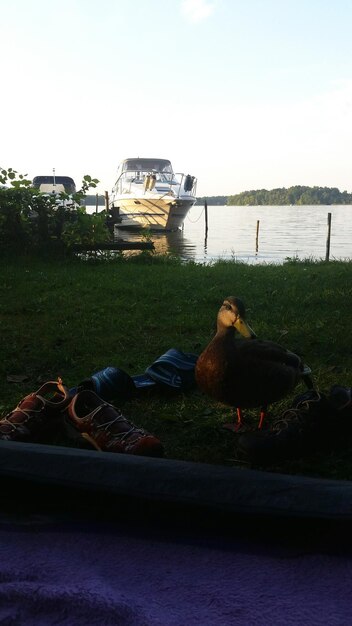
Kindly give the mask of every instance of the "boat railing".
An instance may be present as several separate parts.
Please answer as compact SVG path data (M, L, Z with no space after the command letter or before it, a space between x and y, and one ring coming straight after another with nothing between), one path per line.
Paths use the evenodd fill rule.
M154 188L163 192L166 194L172 191L173 195L178 198L185 195L194 196L196 195L196 190L197 180L195 177L181 173L177 173L171 174L167 173L155 172L155 183ZM115 183L114 190L120 193L131 193L131 186L137 184L144 185L146 191L147 189L146 182L151 175L151 172L144 171L140 171L137 173L130 171L123 171Z

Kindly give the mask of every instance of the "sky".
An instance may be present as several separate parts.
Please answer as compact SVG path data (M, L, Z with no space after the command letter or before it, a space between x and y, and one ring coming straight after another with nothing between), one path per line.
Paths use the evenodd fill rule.
M78 188L85 173L99 179L98 192L111 191L120 161L134 156L171 159L174 171L192 174L198 178L198 196L231 195L247 190L298 185L337 187L352 192L352 164L350 155L352 142L352 0L59 0L0 0L0 55L2 68L0 168L10 167L29 177L52 174L72 176Z

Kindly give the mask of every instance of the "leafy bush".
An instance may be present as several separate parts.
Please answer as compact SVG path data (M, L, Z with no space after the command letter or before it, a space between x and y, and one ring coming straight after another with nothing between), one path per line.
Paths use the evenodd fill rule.
M61 251L70 250L73 244L94 244L108 241L111 237L106 224L106 213L91 215L86 214L86 208L80 205L89 188L95 188L99 181L86 174L83 178L81 188L78 192L69 197L65 192L58 195L42 194L32 187L32 182L23 175L10 168L0 170L0 227L0 248L2 252L11 251L15 253L21 251Z
M78 244L94 245L108 240L110 235L106 225L106 212L104 211L98 214L87 215L83 206L81 207L75 212L73 220L71 215L71 219L65 221L61 235L61 239L67 248L70 249L73 245Z

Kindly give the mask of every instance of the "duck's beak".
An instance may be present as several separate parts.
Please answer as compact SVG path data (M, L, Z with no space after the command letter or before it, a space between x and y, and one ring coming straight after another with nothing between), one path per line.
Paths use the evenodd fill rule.
M238 317L234 324L235 329L240 333L242 337L250 339L256 338L257 337L255 333L249 325L240 317Z

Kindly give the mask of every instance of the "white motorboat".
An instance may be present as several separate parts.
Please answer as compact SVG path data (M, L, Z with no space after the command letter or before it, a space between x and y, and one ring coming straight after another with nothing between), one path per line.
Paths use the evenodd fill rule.
M118 219L118 228L146 228L159 231L170 231L180 229L189 210L196 201L196 177L180 173L174 173L170 161L165 159L149 158L130 158L123 161L118 168L117 179L112 192L109 205L112 215Z

